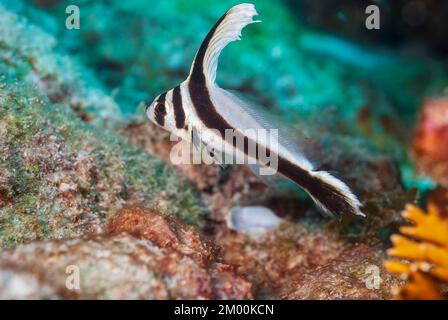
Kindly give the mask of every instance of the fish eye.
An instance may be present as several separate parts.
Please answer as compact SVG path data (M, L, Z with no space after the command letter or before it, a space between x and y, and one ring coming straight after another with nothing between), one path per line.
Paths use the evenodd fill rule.
M164 104L160 103L158 103L155 108L155 112L158 114L165 114L166 112L166 108Z

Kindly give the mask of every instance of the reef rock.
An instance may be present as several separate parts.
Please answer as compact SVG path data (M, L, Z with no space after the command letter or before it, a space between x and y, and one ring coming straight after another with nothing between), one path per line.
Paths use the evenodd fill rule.
M294 282L288 291L281 296L285 299L378 299L390 298L391 292L391 288L400 281L388 274L382 265L383 256L380 250L369 247L365 245L359 245L342 252L339 256L323 266L311 270L300 276L298 281Z
M47 99L25 83L3 76L0 93L0 247L7 247L34 240L74 237L103 231L106 219L116 212L125 202L137 202L162 212L177 214L192 222L198 222L202 209L191 187L171 169L145 152L134 149L128 145L115 133L106 129L98 130L95 126L83 123L71 110L65 110L58 105L50 103Z
M109 234L86 238L40 242L36 242L5 251L0 256L0 299L40 299L44 298L81 299L251 299L251 285L235 273L233 266L219 262L209 246L203 242L193 228L184 226L175 219L161 216L150 210L139 208L126 208L112 219L109 225Z

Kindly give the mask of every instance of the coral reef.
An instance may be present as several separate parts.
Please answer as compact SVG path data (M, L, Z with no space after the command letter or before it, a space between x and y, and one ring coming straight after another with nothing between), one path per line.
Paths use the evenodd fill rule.
M329 220L320 215L310 199L300 192L270 188L243 166L170 165L169 156L173 144L168 135L148 122L143 113L145 102L184 79L199 43L212 24L234 1L153 1L148 11L148 0L77 1L82 13L81 30L64 29L65 2L5 0L0 4L0 298L199 299L239 299L262 298L302 299L389 299L392 287L404 285L402 279L386 273L382 263L390 234L406 221L398 214L405 204L428 199L442 211L448 208L446 147L439 142L447 139L446 98L441 94L448 83L446 63L428 56L418 57L376 47L369 48L334 35L326 34L298 20L282 1L260 1L256 6L264 23L244 32L244 41L228 46L220 62L219 82L254 96L283 127L322 170L328 170L345 180L362 200L367 218L343 216L340 220ZM440 298L439 281L444 279L446 266L439 256L429 261L433 268L421 265L422 244L401 236L390 254L415 261L393 265L410 275L402 291L415 298ZM233 207L264 206L281 218L272 230L264 230L255 237L230 229L226 221ZM69 265L80 269L80 290L71 290L67 284ZM440 231L445 222L430 209L431 229ZM433 243L433 238L421 238L445 253L448 241ZM422 175L417 175L408 153L411 143L416 166ZM422 100L424 104L413 138L412 131ZM372 270L379 273L380 283L369 283ZM413 207L413 214L425 224L424 214ZM421 233L402 228L404 233L419 238Z
M398 290L396 297L404 299L448 299L448 296L442 292L442 283L448 283L448 212L441 211L438 207L431 203L428 206L428 212L426 213L416 206L408 205L403 212L403 216L414 224L413 226L404 226L400 228L400 232L404 235L395 234L390 239L395 246L387 251L390 256L408 260L407 262L403 261L391 260L385 263L386 268L391 272L400 274L406 279L408 279L408 283Z
M3 77L0 95L0 125L2 133L0 143L0 222L0 247L7 247L37 239L50 239L80 236L89 233L101 232L104 228L105 220L125 203L134 202L153 207L165 213L177 214L192 222L200 222L199 217L204 210L195 196L193 190L174 172L158 160L129 146L117 135L111 131L100 131L80 121L71 110L64 111L62 107L50 103L42 96L25 84Z

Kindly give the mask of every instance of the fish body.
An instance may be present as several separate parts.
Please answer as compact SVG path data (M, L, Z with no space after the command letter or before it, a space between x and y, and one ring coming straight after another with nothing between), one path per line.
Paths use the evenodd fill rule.
M325 213L336 217L345 212L363 216L360 202L345 183L325 171L315 171L312 164L293 143L289 142L283 133L279 132L266 118L261 116L249 101L218 86L215 81L218 62L221 51L231 42L241 39L241 30L249 24L260 22L252 19L257 15L254 5L245 3L233 7L222 16L206 36L195 57L189 75L186 80L174 88L156 97L146 110L148 117L158 126L185 140L192 141L196 134L201 146L205 146L213 158L222 163L232 160L236 163L243 163L259 170L258 175L279 175L293 181L306 191Z

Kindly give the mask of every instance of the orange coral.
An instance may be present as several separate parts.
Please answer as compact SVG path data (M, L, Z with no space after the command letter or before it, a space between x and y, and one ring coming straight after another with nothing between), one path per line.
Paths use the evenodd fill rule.
M435 205L431 203L428 206L428 213L413 205L407 205L402 215L413 223L413 226L404 226L399 229L402 235L396 234L390 237L394 247L387 251L390 256L403 259L402 261L390 260L385 262L386 269L390 272L400 274L408 280L404 287L400 288L395 296L400 299L442 299L448 297L441 292L441 284L448 283L448 217L443 215L440 209Z

